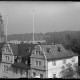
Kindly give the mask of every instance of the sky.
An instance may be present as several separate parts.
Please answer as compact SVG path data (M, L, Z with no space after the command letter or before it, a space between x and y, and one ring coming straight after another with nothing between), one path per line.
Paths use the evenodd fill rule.
M33 7L34 9L34 29L35 33L41 33L62 31L79 31L80 29L80 2L60 2L56 1L58 2L52 1L53 2L45 1L38 2L36 1L29 1L31 2L27 1L0 1L0 12L2 16L4 23L4 29L5 31L7 25L7 31L8 35L13 34L20 34L31 33L33 28ZM8 22L7 20L8 17Z

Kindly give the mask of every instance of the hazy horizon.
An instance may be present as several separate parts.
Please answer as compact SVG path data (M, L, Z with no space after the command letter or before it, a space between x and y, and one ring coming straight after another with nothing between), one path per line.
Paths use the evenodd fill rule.
M80 19L80 2L60 2L56 1L58 2L51 1L53 2L45 1L38 2L36 1L29 1L31 2L27 1L0 1L0 11L3 17L4 23L4 30L6 26L6 18L8 14L8 26L7 24L8 31L8 35L13 34L19 34L32 33L33 21L33 17L32 10L34 7L34 19L35 33L42 33L51 32L66 31L79 31L80 29L80 21L79 23Z

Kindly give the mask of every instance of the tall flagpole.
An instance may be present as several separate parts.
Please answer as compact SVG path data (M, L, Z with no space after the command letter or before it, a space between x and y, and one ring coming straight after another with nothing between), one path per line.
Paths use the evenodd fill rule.
M34 7L33 9L33 44L34 42Z
M7 29L8 21L8 17L7 15L6 24L6 44L7 42Z

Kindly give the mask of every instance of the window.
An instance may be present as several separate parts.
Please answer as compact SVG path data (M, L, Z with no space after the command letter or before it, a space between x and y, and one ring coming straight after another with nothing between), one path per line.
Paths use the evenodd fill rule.
M20 63L22 59L17 59L17 62Z
M4 71L8 71L8 66L6 65L4 65Z
M45 50L49 53L51 50L52 49L48 48Z
M40 78L43 78L43 74L40 74Z
M58 46L57 48L59 52L61 51L61 47Z
M9 61L9 56L5 56L6 60Z
M39 61L39 67L41 65L41 61Z
M38 65L38 61L36 61L36 65Z
M33 77L37 76L36 75L35 71L34 73L33 71Z
M53 78L56 78L56 74L53 74Z
M3 78L7 78L9 77L3 76Z
M75 62L75 58L72 58L72 62Z
M26 59L25 64L27 64L28 63Z
M39 51L36 51L36 54L39 54Z
M56 65L56 61L53 61L52 64L54 67Z
M22 68L20 71L21 77L23 73L23 72Z
M39 51L39 55L40 53L42 51Z
M63 64L66 64L66 59L64 59L63 62Z
M41 65L41 61L36 61L36 66L40 66Z

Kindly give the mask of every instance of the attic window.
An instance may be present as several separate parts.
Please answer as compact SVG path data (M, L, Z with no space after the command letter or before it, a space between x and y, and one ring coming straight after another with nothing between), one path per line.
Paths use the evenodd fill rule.
M20 63L21 61L21 59L18 59L17 62Z
M60 52L61 51L61 47L57 47L58 51Z
M18 56L14 56L14 59L18 58L16 57Z
M39 54L39 51L36 51L36 54Z
M49 53L51 50L52 49L48 48L45 50Z

